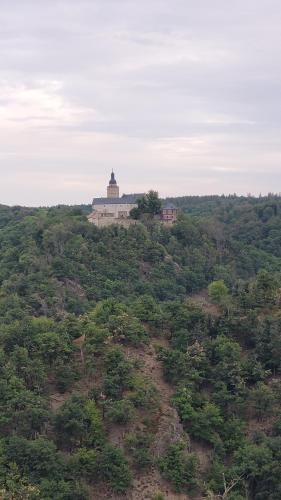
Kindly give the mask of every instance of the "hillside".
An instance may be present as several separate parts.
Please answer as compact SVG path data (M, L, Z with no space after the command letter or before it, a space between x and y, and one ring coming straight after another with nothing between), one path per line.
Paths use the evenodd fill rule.
M35 209L0 206L0 340L1 346L0 411L0 499L78 500L95 499L234 499L280 500L281 493L281 199L277 197L260 198L214 197L173 199L183 212L174 226L164 227L154 220L125 229L117 226L99 229L86 220L87 207L60 207Z

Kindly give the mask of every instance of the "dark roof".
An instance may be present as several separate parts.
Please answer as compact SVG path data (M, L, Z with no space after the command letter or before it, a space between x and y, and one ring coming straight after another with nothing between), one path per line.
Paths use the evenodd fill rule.
M123 194L121 198L123 201L124 199L124 203L136 203L138 199L143 198L141 197L145 196L145 193L135 193L131 194Z
M163 209L172 209L177 210L177 208L173 203L169 202L168 202L164 204Z
M109 198L105 197L99 198L94 198L93 201L93 205L98 205L119 204L136 204L137 200L145 195L141 193L139 194L123 194L122 197L118 198Z
M117 183L116 181L114 172L112 170L111 177L111 178L109 182L109 185L116 185Z

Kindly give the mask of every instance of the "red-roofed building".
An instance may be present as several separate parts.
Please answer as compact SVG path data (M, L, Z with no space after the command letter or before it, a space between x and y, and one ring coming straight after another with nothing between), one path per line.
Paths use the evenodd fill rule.
M178 208L173 204L168 202L163 206L161 213L161 220L164 222L171 223L171 224L175 222L177 219Z

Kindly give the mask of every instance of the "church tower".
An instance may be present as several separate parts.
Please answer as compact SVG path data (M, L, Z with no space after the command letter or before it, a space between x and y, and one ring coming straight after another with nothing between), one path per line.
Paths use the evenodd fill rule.
M118 186L116 181L114 172L112 170L111 176L111 180L110 178L109 184L107 188L107 198L119 198L119 186Z

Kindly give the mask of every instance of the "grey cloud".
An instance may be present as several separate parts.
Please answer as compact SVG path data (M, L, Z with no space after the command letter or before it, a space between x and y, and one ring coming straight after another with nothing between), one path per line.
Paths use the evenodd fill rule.
M278 0L237 0L233 3L222 0L141 0L50 0L46 2L35 0L2 0L0 17L0 167L2 178L0 202L38 204L89 201L94 193L102 194L111 167L118 171L123 191L133 189L137 178L142 190L154 187L164 194L218 192L263 192L279 190L281 147L280 140L281 118L281 68L279 63L281 43L280 24L281 8Z

